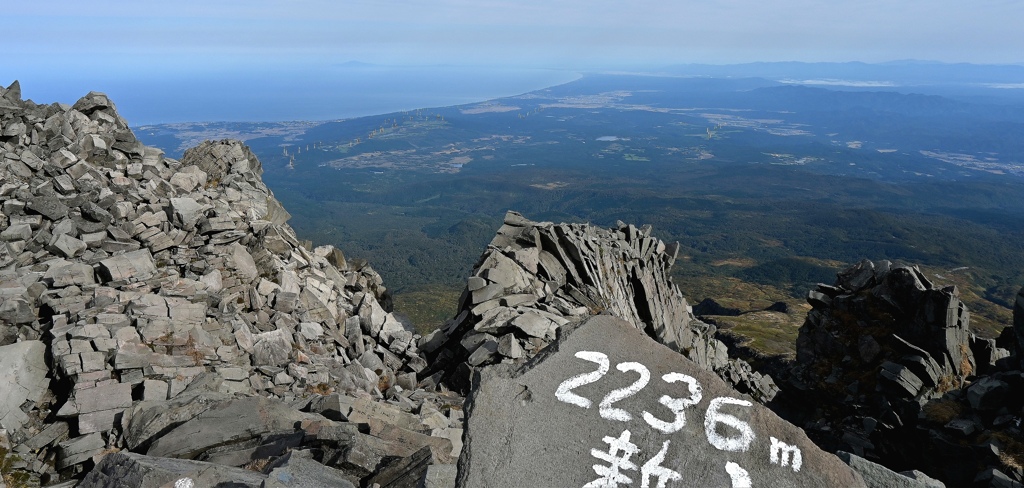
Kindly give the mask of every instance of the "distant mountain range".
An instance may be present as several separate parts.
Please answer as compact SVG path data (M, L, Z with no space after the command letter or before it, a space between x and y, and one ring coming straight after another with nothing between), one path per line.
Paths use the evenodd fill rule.
M887 82L902 86L938 86L956 84L1021 84L1024 88L1024 65L988 65L961 63L954 64L925 61L907 60L873 64L858 62L835 63L831 62L814 63L794 62L763 62L727 65L697 64L684 64L668 66L663 70L667 73L696 76L723 77L761 77L777 80L810 80L833 79L866 82Z

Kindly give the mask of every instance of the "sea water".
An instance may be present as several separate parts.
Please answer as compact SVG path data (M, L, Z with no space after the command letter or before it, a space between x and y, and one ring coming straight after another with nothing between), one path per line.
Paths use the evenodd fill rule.
M71 104L91 90L104 92L114 101L120 113L132 126L179 122L332 120L416 109L464 104L520 94L572 81L580 76L577 72L559 70L438 66L412 67L344 64L279 68L263 67L211 72L161 73L148 77L143 73L78 76L75 82L35 83L23 78L22 84L25 95L44 103L58 101Z

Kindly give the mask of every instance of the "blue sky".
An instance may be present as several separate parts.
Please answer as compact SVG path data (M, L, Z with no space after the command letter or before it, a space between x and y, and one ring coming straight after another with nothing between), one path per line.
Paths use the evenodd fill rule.
M606 65L692 62L725 63L755 61L884 61L913 58L954 62L1024 63L1024 2L985 0L821 0L628 0L365 0L123 1L46 0L8 3L0 20L7 69L49 69L56 62L69 67L107 66L124 68L123 76L144 76L153 70L167 72L233 68L239 65L359 61L390 64L458 63L580 68Z
M575 70L610 69L647 69L687 62L720 64L759 61L853 61L876 62L911 59L981 63L1024 63L1024 2L1017 0L656 0L181 0L172 2L107 0L7 1L0 19L4 57L0 65L0 84L20 78L26 96L40 101L70 101L95 88L126 102L141 122L163 117L193 120L188 117L242 117L239 107L262 103L280 93L279 86L291 87L292 96L308 90L302 83L316 78L327 79L336 65L351 61L397 66L428 65ZM548 86L550 76L531 74L507 88L486 86L470 96L489 97ZM419 99L408 104L453 102L466 89L452 87L444 97ZM404 94L419 89L414 76L393 90ZM211 101L236 104L209 110L209 115L198 115ZM322 97L308 93L304 103L316 104ZM354 89L325 85L322 90ZM282 108L298 102L281 100ZM352 113L377 110L368 106Z

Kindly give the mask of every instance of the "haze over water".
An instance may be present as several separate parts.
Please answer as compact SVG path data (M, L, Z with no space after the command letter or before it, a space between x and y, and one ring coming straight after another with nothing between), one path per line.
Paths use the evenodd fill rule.
M119 111L132 126L160 123L212 121L251 121L330 120L468 103L520 94L571 81L579 77L576 72L538 69L447 67L396 67L345 64L337 66L269 70L265 72L253 70L201 74L189 73L151 77L110 77L80 78L73 83L49 83L44 79L37 83L30 77L21 80L25 96L41 103L57 101L71 104L91 90L106 92L117 105Z

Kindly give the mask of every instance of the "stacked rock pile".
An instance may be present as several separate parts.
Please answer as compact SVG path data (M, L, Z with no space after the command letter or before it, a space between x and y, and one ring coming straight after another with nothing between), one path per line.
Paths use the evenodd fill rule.
M351 436L376 436L372 447L345 474L355 483L380 471L386 463L414 455L408 443L388 440L382 432L400 428L421 435L436 431L449 446L434 450L450 457L450 438L458 439L460 399L418 390L426 363L417 350L418 335L389 312L391 301L379 275L368 266L349 266L340 250L301 243L286 222L289 216L261 180L262 166L255 156L238 141L204 142L177 161L138 141L105 94L90 93L72 106L22 101L18 82L0 91L0 368L0 427L11 446L9 467L40 483L79 477L104 454L121 449L143 454L170 441L161 439L205 415L223 420L240 398L254 396L278 409L309 410L311 399L320 396L362 409L397 408L403 421L398 428L389 414L373 423L337 405L335 416L311 422L349 421L332 438L336 446L351 446ZM276 421L273 426L238 431L212 446L203 444L208 431L181 440L188 448L159 452L163 457L220 459L203 448L253 448L288 430L305 445L318 434ZM232 456L229 465L243 465L281 453L258 450ZM188 390L198 379L213 375L198 392ZM159 428L146 425L155 411L162 420Z
M507 214L503 224L476 266L461 299L459 316L422 340L421 348L433 359L430 371L446 372L448 381L458 389L466 390L472 368L505 361L524 361L552 343L560 329L597 313L617 316L709 371L713 371L742 392L766 403L779 391L770 377L756 372L742 359L729 359L726 346L715 338L715 327L695 319L691 307L668 275L678 253L678 243L669 245L650 235L651 227L638 228L620 222L616 228L605 229L583 224L556 224L530 221L514 211Z
M798 400L797 419L820 444L849 451L892 467L913 466L957 486L1010 486L1023 480L1024 444L1021 439L1020 419L1024 417L1024 396L1011 394L1024 386L1020 360L1012 352L1019 347L1014 331L1024 325L1024 309L1015 310L1017 327L1007 327L999 339L980 339L970 331L970 315L955 286L938 289L916 266L897 266L887 261L876 263L865 260L840 273L834 285L820 285L807 296L813 307L798 335L796 364L786 390Z

